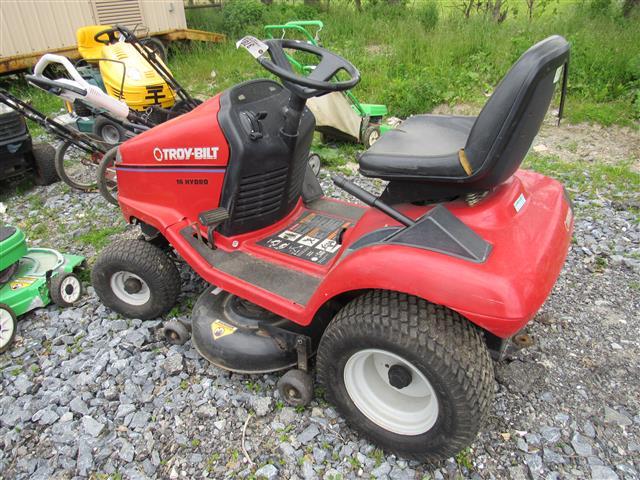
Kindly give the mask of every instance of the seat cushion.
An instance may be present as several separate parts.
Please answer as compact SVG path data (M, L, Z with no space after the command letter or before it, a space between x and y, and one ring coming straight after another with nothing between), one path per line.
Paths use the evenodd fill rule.
M476 117L462 116L418 115L409 118L396 128L384 134L372 147L362 154L359 160L361 173L366 176L387 179L414 179L425 180L431 178L463 178L468 176L459 161L459 150L465 147L466 142Z

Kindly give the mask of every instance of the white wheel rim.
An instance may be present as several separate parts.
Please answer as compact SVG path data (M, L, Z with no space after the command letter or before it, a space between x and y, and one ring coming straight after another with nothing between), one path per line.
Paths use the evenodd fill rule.
M370 134L369 139L369 145L373 145L379 138L380 136L379 132L377 130L373 130Z
M120 133L115 126L109 124L105 124L101 129L101 133L104 141L111 144L115 144L119 143L120 139Z
M10 340L14 332L15 326L13 319L11 315L8 311L3 308L0 308L0 349L6 346Z
M319 156L317 155L311 155L308 160L308 161L313 173L316 175L319 173L321 166L321 161Z
M110 285L113 292L119 299L128 304L138 306L143 305L149 301L150 297L150 290L146 282L138 276L130 272L120 271L113 274L110 281ZM131 279L140 281L141 287L138 292L132 293L127 292L125 288L125 282Z
M67 303L72 304L76 302L80 298L81 290L81 286L78 278L74 276L70 275L63 279L60 285L60 294L62 299Z
M391 432L402 435L418 435L429 431L437 421L439 410L438 399L429 381L412 363L393 353L378 349L366 349L353 354L345 364L343 375L346 389L351 399L361 413L377 425ZM394 365L399 365L411 373L411 382L401 390L390 385L388 371Z

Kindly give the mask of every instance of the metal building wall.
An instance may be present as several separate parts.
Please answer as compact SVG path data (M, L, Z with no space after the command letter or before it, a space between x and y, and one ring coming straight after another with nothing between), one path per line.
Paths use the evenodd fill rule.
M103 23L122 23L131 27L140 20L153 33L186 28L186 22L182 0L0 0L0 59L33 53L74 47L76 43L75 31L82 26Z

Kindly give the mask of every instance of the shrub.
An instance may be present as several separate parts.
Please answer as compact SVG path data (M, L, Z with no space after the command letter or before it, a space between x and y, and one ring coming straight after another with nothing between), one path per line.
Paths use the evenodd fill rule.
M589 5L590 12L594 15L606 15L610 14L611 10L611 4L612 4L611 0L590 0Z
M400 79L392 79L385 89L384 95L389 107L393 114L402 118L407 117L413 114L427 112L439 104L443 102L443 98L437 87L432 84L426 75L415 75L413 72L408 78Z
M440 13L438 5L435 0L429 0L417 9L417 15L420 21L423 25L426 30L429 31L433 30L436 26L438 22Z
M263 20L264 6L259 0L229 0L224 3L222 11L223 18L222 25L225 32L230 35L235 36L243 34L248 26L258 24Z

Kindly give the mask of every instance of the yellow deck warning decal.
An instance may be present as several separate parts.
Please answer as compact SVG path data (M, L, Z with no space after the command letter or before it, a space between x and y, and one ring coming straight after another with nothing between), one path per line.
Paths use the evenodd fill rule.
M22 277L14 280L10 282L10 287L12 290L16 290L27 287L33 284L37 279L36 277Z
M211 325L211 329L213 340L217 340L225 336L233 334L237 329L237 328L230 325L220 320L215 320Z

